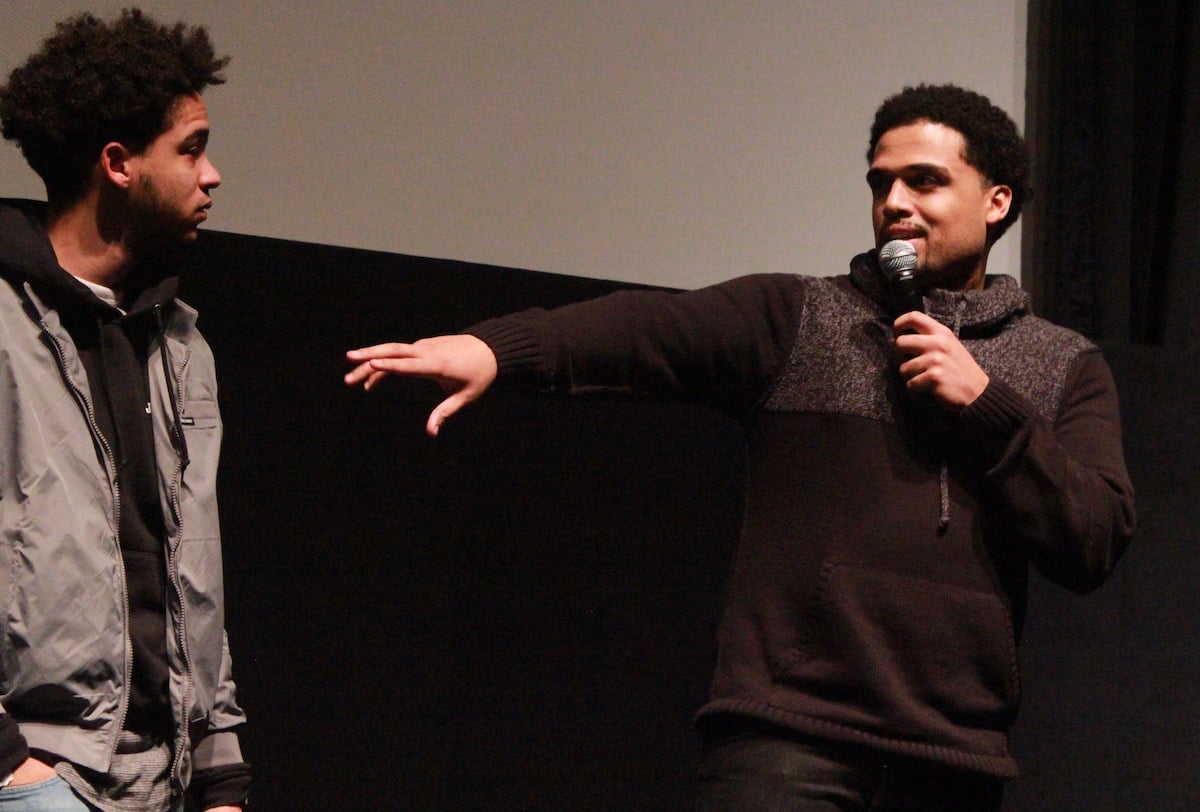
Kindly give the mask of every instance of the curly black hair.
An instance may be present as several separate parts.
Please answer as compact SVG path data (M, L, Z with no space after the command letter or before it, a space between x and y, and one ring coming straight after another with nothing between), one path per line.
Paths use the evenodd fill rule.
M1029 153L1016 125L1007 113L995 105L985 96L952 84L940 85L921 85L906 88L884 101L877 110L871 129L867 160L872 161L879 140L889 130L924 120L950 127L962 134L966 143L964 160L992 183L1007 186L1012 189L1012 199L1007 217L996 226L994 239L998 239L1019 216L1023 205L1032 194Z
M138 154L171 126L171 117L180 98L201 93L205 87L225 82L221 72L230 58L216 57L206 29L179 24L163 26L137 8L125 9L115 20L105 23L88 12L59 22L54 33L24 65L13 70L0 90L0 122L4 139L16 141L31 168L44 180L50 200L69 203L83 193L90 173L105 143L116 141Z

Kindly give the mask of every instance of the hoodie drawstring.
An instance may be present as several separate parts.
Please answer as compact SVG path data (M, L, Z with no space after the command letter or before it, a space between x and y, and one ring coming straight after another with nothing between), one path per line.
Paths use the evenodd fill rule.
M950 520L949 503L948 465L944 460L941 464L940 475L940 513L937 530L939 536L945 535L949 528Z
M950 520L949 475L947 459L943 453L940 469L939 479L940 497L940 511L938 525L938 536L945 535L949 528ZM963 308L961 302L955 310L954 319L952 330L956 338L959 338L963 319Z
M172 443L180 457L181 465L181 471L187 468L189 459L186 441L182 428L182 419L178 394L168 352L162 308L160 304L154 304L154 311L158 333L160 356L172 411L172 422L169 428Z

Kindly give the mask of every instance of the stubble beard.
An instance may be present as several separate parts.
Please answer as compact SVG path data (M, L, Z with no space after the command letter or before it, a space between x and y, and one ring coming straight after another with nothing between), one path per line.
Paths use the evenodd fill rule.
M175 208L169 205L152 177L144 175L137 180L137 193L130 196L130 226L131 244L137 256L142 259L151 260L175 253L183 246L196 240L197 228L194 222L186 222Z

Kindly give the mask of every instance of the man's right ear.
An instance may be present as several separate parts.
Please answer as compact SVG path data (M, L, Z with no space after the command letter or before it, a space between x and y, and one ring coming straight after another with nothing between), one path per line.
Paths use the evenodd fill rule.
M132 183L131 160L134 156L125 146L118 142L110 142L102 148L100 159L100 169L109 181L119 188L128 189Z

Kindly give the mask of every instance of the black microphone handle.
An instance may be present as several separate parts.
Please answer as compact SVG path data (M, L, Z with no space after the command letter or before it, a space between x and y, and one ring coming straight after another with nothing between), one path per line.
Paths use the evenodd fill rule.
M915 269L905 268L894 272L889 278L892 291L893 303L898 315L914 311L925 313L923 296L915 278Z

